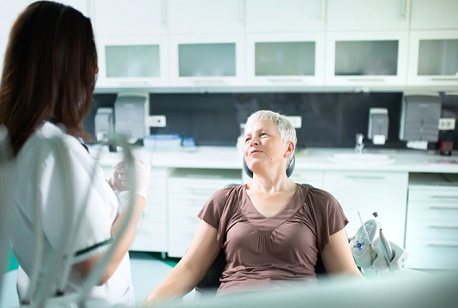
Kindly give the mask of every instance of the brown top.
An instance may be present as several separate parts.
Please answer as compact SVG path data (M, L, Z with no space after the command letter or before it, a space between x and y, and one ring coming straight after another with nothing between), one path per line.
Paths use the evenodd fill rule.
M245 185L226 188L215 192L199 213L199 217L217 229L217 239L221 244L226 254L227 264L221 278L221 285L217 293L224 293L241 288L245 289L250 286L268 285L276 281L288 281L309 278L316 279L314 268L318 255L329 241L329 236L344 228L348 222L338 201L329 193L323 190L298 184L295 193L289 201L285 208L275 216L266 218L258 212L247 195Z

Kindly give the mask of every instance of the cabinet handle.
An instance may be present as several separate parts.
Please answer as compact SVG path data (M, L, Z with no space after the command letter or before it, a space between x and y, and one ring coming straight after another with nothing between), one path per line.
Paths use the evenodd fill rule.
M270 78L266 81L273 83L280 83L284 82L285 83L289 83L293 82L295 83L299 83L303 82L303 80L299 78L288 78L280 79Z
M454 230L458 230L458 226L439 226L431 225L433 226L429 226L429 228L434 229L444 229L451 230L449 229Z
M431 80L434 81L458 81L458 77L431 77Z
M204 86L209 85L223 85L225 84L224 80L220 79L210 79L206 80L192 80L192 82L196 85Z
M426 246L432 247L441 248L458 248L458 244L441 244L431 243Z
M245 26L245 0L239 0L239 4L238 17L239 23L243 26Z
M345 178L356 180L385 180L385 177L381 176L355 176L349 175Z
M458 210L458 207L454 206L445 206L441 205L443 206L432 206L429 208L436 210ZM457 198L452 198L455 199Z
M161 0L161 23L163 26L167 26L167 20L168 22L167 16L168 11L167 0Z
M411 0L405 0L404 3L404 7L402 12L402 16L403 16L405 21L409 21L410 19L411 4Z
M324 22L325 20L326 22L326 0L320 0L320 20Z
M384 82L385 80L385 78L369 77L362 77L360 78L347 78L348 81L355 82L359 82L363 81L368 82Z

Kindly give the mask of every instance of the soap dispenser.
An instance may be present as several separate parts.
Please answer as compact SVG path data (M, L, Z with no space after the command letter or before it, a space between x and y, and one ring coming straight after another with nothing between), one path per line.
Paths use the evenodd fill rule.
M369 112L368 131L367 138L371 140L374 145L381 145L385 144L385 143L388 138L388 124L389 126L388 110L385 108L370 108Z

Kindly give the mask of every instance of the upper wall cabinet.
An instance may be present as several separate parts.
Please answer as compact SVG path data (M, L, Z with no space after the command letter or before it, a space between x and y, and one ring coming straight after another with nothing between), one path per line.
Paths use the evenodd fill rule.
M373 32L343 32L328 34L326 48L327 53L326 70L326 84L331 85L362 86L366 87L375 86L394 86L405 85L406 80L408 35L407 32L378 32L375 36Z
M170 34L214 33L223 33L230 34L243 33L244 29L243 18L243 13L244 9L242 0L195 0L191 1L187 0L167 0L167 24Z
M408 18L410 0L386 0L382 1L378 0L327 0L326 3L327 8L326 23L328 31L368 31L375 30L379 31L408 30L409 24L409 16Z
M412 85L432 85L432 84L458 86L458 30L444 31L415 31L411 33L410 42L408 83Z
M99 70L97 83L97 87L114 88L144 88L162 86L167 86L169 82L169 61L167 49L167 41L165 37L130 37L116 38L111 37L97 39L97 46L99 58L98 61Z
M245 6L244 19L247 33L276 33L280 32L285 33L311 32L324 31L325 25L325 0L285 0L281 1L275 0L245 0Z
M443 30L458 29L458 23L457 16L458 8L458 1L454 0L437 0L433 1L429 0L411 0L411 30Z
M96 37L99 60L99 71L97 87L134 88L143 87L167 86L169 81L168 76L169 69L168 46L168 41L166 23L166 9L164 0L137 0L131 6L122 1L98 0L94 2L94 16Z
M286 86L321 85L324 83L324 33L316 33L252 34L247 34L246 45L247 45L246 62L246 83L251 85Z
M233 86L239 86L244 84L244 41L237 35L227 35L221 34L213 36L195 34L191 36L171 36L170 41L170 56L173 61L171 61L170 69L171 83L174 86L210 87Z
M167 29L166 4L165 0L137 0L129 4L124 1L94 0L94 15L96 38L117 37L146 37L160 34L167 35Z

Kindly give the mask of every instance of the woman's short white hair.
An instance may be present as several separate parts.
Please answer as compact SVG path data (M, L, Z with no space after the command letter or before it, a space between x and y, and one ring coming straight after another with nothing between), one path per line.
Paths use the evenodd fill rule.
M272 122L277 128L281 138L283 142L292 141L296 147L297 140L296 131L289 120L283 115L279 113L268 110L259 110L250 115L247 120L246 125L250 125L258 121L263 120L268 120Z

